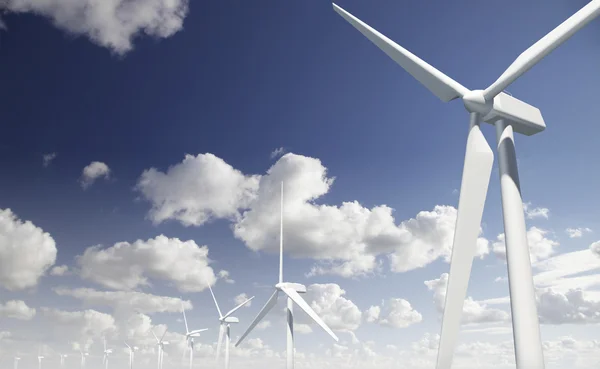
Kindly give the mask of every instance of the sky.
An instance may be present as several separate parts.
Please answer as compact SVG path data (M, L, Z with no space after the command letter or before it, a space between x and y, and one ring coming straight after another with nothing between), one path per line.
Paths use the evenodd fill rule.
M66 354L66 368L80 367L80 349L89 353L86 368L102 368L103 337L114 351L109 367L126 368L129 354L123 342L138 346L136 368L156 367L156 343L151 332L167 335L164 369L185 367L185 328L180 308L185 305L190 329L210 328L195 341L195 368L214 367L219 318L207 285L211 286L223 311L255 295L236 315L241 321L231 327L234 344L271 294L278 277L279 185L284 181L284 280L307 285L306 301L339 336L337 343L296 308L296 366L300 368L434 368L436 358L469 118L460 101L443 104L336 13L329 2L138 0L15 0L0 4L0 308L0 366L8 368L19 355L19 368L35 368L41 351L44 369L60 368L60 354ZM595 86L600 85L600 20L595 20L507 88L512 95L541 109L547 128L540 135L515 137L546 367L597 368L600 363L600 248L598 118L600 111ZM492 83L522 51L585 5L587 1L380 1L339 0L337 4L467 87L483 89ZM453 368L515 368L498 172L494 165ZM281 297L277 306L231 355L232 368L285 367L285 303ZM493 148L496 141L494 128L484 123L481 129Z

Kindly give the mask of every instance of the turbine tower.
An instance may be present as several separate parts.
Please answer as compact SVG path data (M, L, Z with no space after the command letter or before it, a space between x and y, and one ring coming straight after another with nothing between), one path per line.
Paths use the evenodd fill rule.
M63 369L64 369L65 359L66 359L68 355L64 354L60 354L60 368Z
M237 347L252 330L267 314L276 304L280 292L284 293L287 297L287 345L286 349L287 365L287 369L294 369L294 347L293 324L293 309L294 303L300 307L306 314L324 330L337 342L338 338L326 324L306 302L298 293L306 293L306 286L296 283L283 282L283 181L281 187L280 227L280 239L279 282L274 286L275 290L267 302L250 325L235 345Z
M109 355L112 354L113 350L111 349L107 349L107 347L106 338L104 338L104 342L103 361L104 366L105 364L105 369L109 369L108 368Z
M164 341L164 338L167 332L166 328L163 334L160 339L160 341L158 338L152 330L151 331L153 335L157 341L158 351L158 369L162 369L163 365L164 345L168 345L170 343L166 341Z
M229 363L230 351L229 353L231 339L230 334L230 324L239 323L239 319L237 317L233 317L232 314L252 300L254 296L246 300L228 312L223 316L221 312L213 291L209 284L208 286L216 306L219 317L219 335L217 344L216 359L218 363L220 356L221 345L223 340L223 336L225 333L225 369L229 369Z
M460 97L470 115L470 124L463 171L448 283L437 362L437 369L450 369L460 325L461 316L469 279L493 163L493 152L480 130L480 121L495 125L498 140L497 144L509 284L516 363L518 369L544 369L544 362L530 258L516 158L513 132L530 135L543 131L546 126L539 110L503 92L508 86L566 40L600 14L600 0L593 0L580 10L521 54L497 80L485 90L469 90L338 6L333 4L334 10L445 103Z
M42 350L40 347L39 352L37 359L38 357L38 369L42 369L42 361L44 358L44 356L42 354Z
M182 300L182 312L184 320L186 331L186 342L190 351L189 363L190 369L192 368L193 362L194 337L200 337L200 333L209 330L207 329L208 328L189 331L188 326L187 320L185 312L185 309ZM185 351L184 354L185 356ZM183 356L182 359L183 361Z
M18 369L18 364L21 358L19 357L14 357L14 369Z
M134 358L135 352L136 351L138 350L138 347L134 346L133 347L128 344L125 341L124 343L127 347L129 351L129 369L132 369L133 367Z
M81 369L83 369L85 368L86 360L86 356L90 355L86 352L84 353L80 348L79 350L81 356L81 360L80 365L81 363Z

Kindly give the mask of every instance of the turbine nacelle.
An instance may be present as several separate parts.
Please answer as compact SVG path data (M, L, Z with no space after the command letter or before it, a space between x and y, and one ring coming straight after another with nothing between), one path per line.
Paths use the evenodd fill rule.
M304 293L308 292L306 286L298 283L282 282L277 284L276 283L275 287L277 290L282 291L286 288L291 289L297 292L298 293Z
M462 98L465 108L471 113L479 113L482 117L488 114L493 108L493 101L486 101L483 90L475 90L471 91L468 91Z
M230 316L220 319L219 320L224 323L228 323L231 324L235 323L239 323L239 319L237 317Z

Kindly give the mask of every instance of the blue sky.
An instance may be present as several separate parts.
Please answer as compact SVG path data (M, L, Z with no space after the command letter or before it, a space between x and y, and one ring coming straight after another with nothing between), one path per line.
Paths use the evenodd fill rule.
M89 0L87 13L73 0L51 0L47 8L28 0L18 0L3 10L0 37L0 109L4 129L0 135L0 211L0 253L9 264L26 266L35 277L25 286L17 286L19 278L7 271L0 278L2 293L2 362L11 363L15 350L31 360L40 342L27 336L35 326L47 327L48 355L70 350L73 341L98 354L101 334L109 336L117 345L125 338L149 349L141 357L154 365L147 328L182 330L176 297L191 302L190 322L212 328L197 347L199 357L211 357L217 330L216 312L204 283L215 283L216 296L227 309L238 294L256 295L250 307L242 309L232 337L241 334L271 292L259 286L276 283L277 261L278 181L285 180L287 191L285 279L314 286L307 296L324 315L339 316L342 306L348 313L337 326L341 341L337 347L316 325L310 335L298 334L299 365L322 367L361 358L365 367L403 360L407 367L433 366L439 322L438 291L423 282L443 279L450 249L468 126L468 115L460 102L442 103L333 11L329 2L194 2L179 9L160 8L166 0L132 1L147 7L130 13L124 5L102 14L102 2ZM600 357L589 354L597 318L573 319L572 311L600 311L598 261L593 253L599 227L597 120L600 110L594 87L600 85L598 36L600 23L595 20L509 87L509 93L541 109L548 129L535 137L515 137L530 239L535 274L553 270L554 277L538 282L543 339L549 342L546 357L549 369L580 354L579 367L596 366ZM484 88L494 81L517 55L584 5L586 1L529 2L435 2L360 1L348 0L338 4L470 89ZM456 367L469 367L466 352L481 344L513 361L507 300L492 300L508 296L507 283L494 281L507 275L498 235L503 233L497 169L494 165L483 221L481 259L475 259L469 293L473 299L472 324L463 326ZM253 333L252 347L236 353L239 367L245 354L254 358L247 365L283 364L283 314L269 318L273 326ZM132 312L109 298L127 301L137 292L161 296L160 307L170 312L147 312L144 322L128 323ZM56 294L58 286L69 292L84 287L103 295L103 303ZM368 238L369 226L403 233L386 246ZM166 249L149 247L159 262L142 262L143 249L161 234L168 238ZM122 276L133 276L127 257L138 262L139 275L149 283L114 284ZM105 264L100 249L113 250L119 242L123 263ZM67 312L72 314L68 339L52 333ZM373 215L384 205L393 209L393 223ZM566 301L564 311L544 310L544 301ZM164 367L177 367L181 354L173 348ZM484 134L494 148L495 129L483 124ZM405 270L394 270L391 254L400 256ZM404 258L425 251L421 265ZM584 290L582 301L567 292L571 287ZM90 166L90 185L83 189L84 168ZM196 246L208 246L209 264ZM220 270L226 270L235 284L217 276ZM339 265L354 266L351 272L340 273ZM69 269L62 275L52 267L64 265ZM341 204L356 201L353 213ZM202 223L198 214L209 214L210 220ZM171 264L162 260L173 249ZM569 349L563 336L576 341ZM45 166L43 156L56 154ZM9 305L8 301L22 301L27 305ZM166 198L174 209L160 204ZM36 228L20 225L29 220Z

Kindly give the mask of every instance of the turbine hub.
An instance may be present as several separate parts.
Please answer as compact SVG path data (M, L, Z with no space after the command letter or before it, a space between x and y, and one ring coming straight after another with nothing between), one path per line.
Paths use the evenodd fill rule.
M471 113L479 113L483 117L487 115L491 111L493 107L493 101L486 101L482 90L474 90L468 92L462 97L464 105L467 111Z

